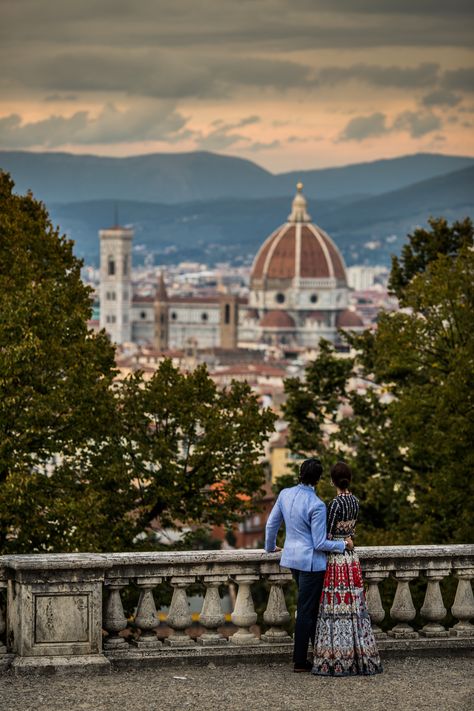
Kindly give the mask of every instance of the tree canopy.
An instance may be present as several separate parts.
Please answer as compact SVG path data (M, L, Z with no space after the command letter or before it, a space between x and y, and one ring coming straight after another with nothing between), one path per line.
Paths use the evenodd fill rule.
M219 392L204 367L183 375L166 360L147 383L139 372L124 381L117 381L113 348L104 331L96 335L86 327L91 314L91 292L80 280L81 261L74 256L73 243L52 226L45 207L31 196L15 196L11 179L0 172L0 550L17 552L93 550L121 550L137 545L154 545L150 539L140 540L152 524L166 526L225 524L237 520L254 507L264 475L260 460L263 442L273 425L273 413L261 409L247 385L234 383L229 389Z
M317 359L309 365L304 382L287 381L288 400L285 411L290 424L290 447L299 454L320 453L327 463L343 458L352 465L355 473L354 490L360 497L362 515L361 540L381 544L387 540L409 543L467 542L472 537L470 521L472 517L474 486L472 481L474 428L474 253L472 249L472 225L468 220L448 228L444 220L431 220L432 242L438 246L425 261L425 266L414 271L399 292L404 308L397 312L380 314L377 331L367 331L360 335L346 334L346 338L355 350L355 356L342 359L326 343ZM418 229L409 239L411 252L418 251ZM464 231L462 240L458 239L461 223Z

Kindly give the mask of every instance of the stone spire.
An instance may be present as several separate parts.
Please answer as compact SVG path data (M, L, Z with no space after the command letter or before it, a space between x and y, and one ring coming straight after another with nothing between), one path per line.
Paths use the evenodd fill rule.
M292 203L292 211L288 217L288 222L293 223L311 222L311 218L306 209L307 205L306 199L302 193L303 186L303 182L298 182L296 187L297 191Z
M156 292L155 301L162 302L167 302L168 298L166 287L163 274L163 271L161 271L157 289Z

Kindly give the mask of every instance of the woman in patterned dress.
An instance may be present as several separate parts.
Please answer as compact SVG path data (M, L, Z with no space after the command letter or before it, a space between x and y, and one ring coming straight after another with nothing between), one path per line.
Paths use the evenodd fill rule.
M329 553L315 636L313 674L325 676L333 676L370 675L383 672L377 647L372 630L363 587L363 581L359 559L355 550L347 550L343 553ZM358 499L349 491L352 474L350 469L344 462L339 462L331 468L331 479L337 490L337 495L328 507L328 539L341 539L354 535L359 509Z

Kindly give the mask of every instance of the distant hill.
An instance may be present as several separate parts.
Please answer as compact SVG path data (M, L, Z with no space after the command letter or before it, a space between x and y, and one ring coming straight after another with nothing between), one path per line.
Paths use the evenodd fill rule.
M204 152L173 154L156 154L119 158L115 158L59 153L38 153L15 151L0 151L0 168L10 172L16 184L16 191L23 193L30 188L35 195L47 203L66 203L93 200L123 200L172 204L228 198L245 199L288 197L294 193L295 185L300 178L304 181L306 195L321 200L350 196L371 196L403 188L410 184L474 165L474 158L433 154L420 154L334 168L286 173L274 175L251 161Z
M134 224L136 259L145 251L153 252L156 263L174 262L185 259L196 259L210 263L226 260L251 260L267 235L285 220L290 210L291 198L287 196L256 199L225 199L168 205L148 202L100 200L75 203L49 205L52 219L76 241L76 252L90 263L98 263L98 230L111 224L116 205L121 224ZM444 216L451 221L474 215L474 166L439 177L419 182L402 189L364 199L342 198L327 200L309 200L308 209L314 220L334 238L348 263L389 263L390 254L399 252L407 234L418 224L425 224L429 216Z

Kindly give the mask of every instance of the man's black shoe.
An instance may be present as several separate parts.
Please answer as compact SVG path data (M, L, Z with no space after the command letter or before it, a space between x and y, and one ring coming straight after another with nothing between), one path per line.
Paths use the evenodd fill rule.
M308 660L307 660L302 664L295 664L294 667L294 672L297 673L311 672L313 664Z

